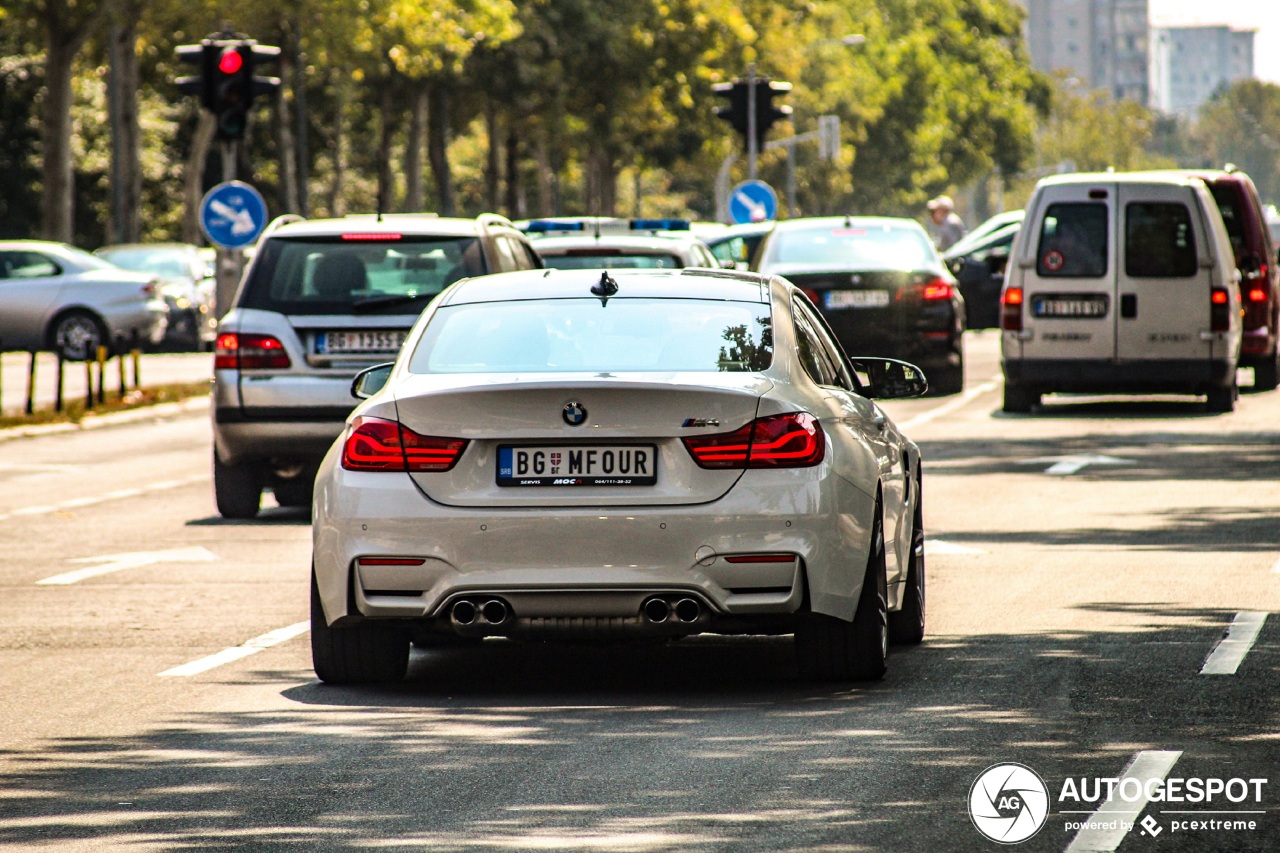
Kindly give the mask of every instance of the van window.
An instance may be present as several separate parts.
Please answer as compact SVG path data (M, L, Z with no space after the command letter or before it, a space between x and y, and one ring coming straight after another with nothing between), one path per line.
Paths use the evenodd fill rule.
M1037 272L1040 277L1089 278L1103 277L1107 272L1108 239L1107 206L1101 203L1059 203L1050 205L1043 219L1038 249Z
M1129 203L1126 210L1125 251L1125 275L1134 278L1157 278L1190 277L1196 274L1198 265L1189 209L1183 203Z

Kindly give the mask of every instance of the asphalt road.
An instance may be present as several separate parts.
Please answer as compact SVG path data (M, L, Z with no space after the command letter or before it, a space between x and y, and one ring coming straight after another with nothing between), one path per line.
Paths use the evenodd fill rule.
M1030 417L1001 415L995 333L971 336L967 392L885 406L926 452L930 636L920 648L893 651L886 680L870 687L817 686L796 680L787 638L701 638L655 647L578 648L489 642L473 649L415 652L405 682L377 688L334 688L314 680L306 637L309 530L306 516L272 507L255 523L222 522L212 508L206 414L0 443L0 786L0 848L7 850L221 850L984 851L1004 848L980 835L967 809L974 780L990 765L1018 761L1046 780L1050 815L1020 850L1257 851L1280 848L1280 616L1247 616L1280 613L1280 394L1246 395L1234 414L1210 416L1194 399L1052 398ZM1127 804L1071 803L1059 798L1065 781L1123 776L1262 780L1261 801ZM1069 823L1143 819L1159 831L1078 833ZM1253 831L1176 830L1174 820L1255 820ZM1211 655L1229 674L1201 674Z

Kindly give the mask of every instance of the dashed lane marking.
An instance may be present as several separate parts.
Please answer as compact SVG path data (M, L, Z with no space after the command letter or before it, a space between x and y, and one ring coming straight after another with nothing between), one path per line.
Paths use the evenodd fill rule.
M1106 801L1083 822L1087 825L1078 831L1065 853L1110 853L1117 849L1130 832L1138 817L1150 801L1143 795L1132 801L1121 798ZM1179 751L1143 750L1137 753L1119 778L1139 780L1142 792L1151 791L1150 780L1164 780L1183 753Z
M112 501L136 497L151 493L169 490L200 482L208 482L209 474L202 474L176 480L165 481L135 488L118 490L102 495L69 499L55 504L23 507L0 513L0 521L58 512L72 509L76 509Z
M133 568L137 568L163 562L212 562L218 559L217 555L200 546L159 551L116 554L74 559L73 563L97 563L97 565L45 578L36 582L39 585L70 585L86 579Z
M286 641L309 631L310 621L304 621L272 631L249 640L239 646L228 648L214 654L158 673L162 677L184 677L196 675L249 656Z
M1245 611L1237 613L1223 638L1217 644L1206 659L1200 671L1202 675L1234 675L1257 639L1268 614L1264 612Z

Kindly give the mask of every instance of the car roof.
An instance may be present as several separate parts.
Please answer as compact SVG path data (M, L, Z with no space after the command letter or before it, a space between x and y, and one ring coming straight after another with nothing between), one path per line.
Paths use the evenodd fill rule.
M658 235L624 235L604 233L597 237L589 234L580 236L550 236L539 238L535 246L539 253L595 248L636 250L659 254L667 254L684 249L701 241L685 232L674 233L669 232Z
M104 245L94 250L94 254L111 251L160 250L172 251L177 250L196 252L200 248L192 244L177 242L159 242L157 243L128 243Z
M432 236L455 237L478 236L491 227L511 228L510 222L499 217L462 218L458 217L439 217L432 214L367 214L338 218L294 221L282 224L267 233L266 237L336 237L349 233L390 233L417 236Z
M753 273L724 270L692 269L667 270L612 270L607 273L619 286L614 298L667 298L706 299L768 303L770 277ZM501 273L464 279L446 290L437 303L441 306L461 304L541 299L601 298L590 291L602 280L602 270L566 270L546 269Z
M775 221L770 220L765 222L755 223L741 223L728 226L721 230L708 233L702 238L709 245L715 245L738 237L763 235L771 231L777 225Z
M785 220L778 223L775 230L780 233L790 231L829 228L904 228L912 230L923 230L921 224L912 219L897 217L867 216L831 216L829 217L807 217Z
M1040 186L1064 186L1095 183L1140 184L1164 184L1178 186L1192 186L1203 181L1197 176L1183 170L1164 170L1166 171L1072 173L1051 176L1041 179Z

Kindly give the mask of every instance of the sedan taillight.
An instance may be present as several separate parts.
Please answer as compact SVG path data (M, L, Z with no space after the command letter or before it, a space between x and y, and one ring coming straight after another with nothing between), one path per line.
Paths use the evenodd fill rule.
M936 278L922 286L922 290L921 295L923 300L927 301L950 300L952 297L952 285L944 279L940 278Z
M468 442L464 440L419 435L398 422L370 417L357 417L352 423L344 443L341 464L346 470L405 472L442 472L452 469L462 454Z
M805 411L756 419L734 432L682 439L698 466L709 469L779 468L810 467L821 463L825 453L825 436L815 417Z
M291 361L281 342L275 337L268 335L222 333L216 339L214 365L215 369L288 369L291 365Z

